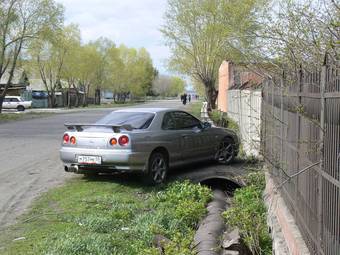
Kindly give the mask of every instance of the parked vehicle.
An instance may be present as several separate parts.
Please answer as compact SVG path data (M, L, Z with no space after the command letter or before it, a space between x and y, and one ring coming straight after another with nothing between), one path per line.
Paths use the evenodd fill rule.
M137 108L113 111L95 124L65 124L68 130L64 133L60 155L64 165L65 171L86 174L114 172L143 172L152 184L164 183L169 169L175 166L211 159L215 159L221 163L226 164L230 163L238 153L239 145L239 139L234 131L228 129L212 127L210 123L202 122L190 114L180 110L157 108Z
M33 101L26 101L22 98L18 96L5 96L2 107L5 109L16 109L19 111L25 111L25 109L30 108L31 108L32 102Z

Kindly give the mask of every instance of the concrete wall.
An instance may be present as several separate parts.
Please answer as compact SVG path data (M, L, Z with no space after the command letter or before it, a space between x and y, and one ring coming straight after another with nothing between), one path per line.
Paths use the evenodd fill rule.
M297 226L293 216L290 212L279 192L276 188L273 181L272 176L268 173L268 169L265 169L266 173L266 189L264 195L265 202L267 206L268 210L268 224L271 229L271 233L273 241L273 255L309 255L310 253Z
M229 117L235 121L239 125L240 131L240 135L243 147L243 149L247 156L259 156L260 150L260 139L261 117L261 101L262 103L261 91L257 90L228 90L227 94L228 98L227 112Z

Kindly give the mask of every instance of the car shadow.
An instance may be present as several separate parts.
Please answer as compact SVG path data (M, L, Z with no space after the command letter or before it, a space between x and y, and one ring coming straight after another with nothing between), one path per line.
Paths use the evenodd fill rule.
M240 159L236 159L232 164L226 165L220 164L215 161L208 161L190 164L174 168L169 171L168 175L167 182L162 185L159 185L156 187L148 185L144 178L143 174L129 173L124 173L102 174L91 176L84 176L83 179L90 182L97 182L116 183L121 185L125 185L134 188L141 188L148 191L156 190L160 190L168 184L177 181L182 181L186 179L191 180L200 179L198 178L204 179L215 178L216 176L216 172L218 172L219 176L227 178L230 176L240 176L245 175L254 169L258 167L259 162L251 162Z

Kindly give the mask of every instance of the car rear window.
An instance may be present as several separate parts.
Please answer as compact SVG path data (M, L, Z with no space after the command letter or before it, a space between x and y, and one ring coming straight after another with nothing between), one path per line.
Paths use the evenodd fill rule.
M138 129L145 129L149 127L155 115L156 114L144 112L113 112L98 121L97 124L101 124L118 125L131 125L133 128Z

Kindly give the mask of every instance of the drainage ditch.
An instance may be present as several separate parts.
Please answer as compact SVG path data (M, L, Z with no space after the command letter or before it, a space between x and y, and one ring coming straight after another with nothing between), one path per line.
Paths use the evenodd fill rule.
M226 255L249 254L246 248L241 243L239 235L237 230L231 230L227 228L221 214L230 207L232 197L235 190L241 186L227 179L219 178L212 178L210 179L206 179L200 182L203 185L210 187L213 191L213 198L207 207L208 212L205 218L201 222L194 238L194 245L197 255Z

